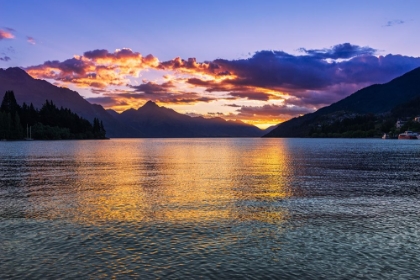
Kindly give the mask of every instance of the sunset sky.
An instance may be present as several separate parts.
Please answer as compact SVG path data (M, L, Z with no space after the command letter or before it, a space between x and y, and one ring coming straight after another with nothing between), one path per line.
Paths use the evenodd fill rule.
M137 108L149 100L189 115L219 116L229 119L239 119L263 128L309 112L337 101L361 88L374 83L383 83L420 66L420 1L365 1L140 1L0 1L0 68L21 67L34 77L76 90L89 101L120 112L130 108Z

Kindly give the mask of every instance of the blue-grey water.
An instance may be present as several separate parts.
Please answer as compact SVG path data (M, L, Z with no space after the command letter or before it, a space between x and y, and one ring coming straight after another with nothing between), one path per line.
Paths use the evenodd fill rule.
M105 141L50 141L0 142L0 279L99 279L103 278L182 279L419 279L420 272L420 141L355 139L120 139Z

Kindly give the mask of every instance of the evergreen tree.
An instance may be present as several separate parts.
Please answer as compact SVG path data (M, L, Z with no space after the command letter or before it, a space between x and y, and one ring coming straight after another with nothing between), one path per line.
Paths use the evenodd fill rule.
M14 140L21 139L23 135L23 129L20 120L19 114L21 110L20 106L18 105L13 91L6 91L0 107L0 112L5 114L5 118L2 122L2 126L0 130L2 130L2 134L4 135L4 139L12 139Z
M100 134L101 132L100 137L101 135L100 139L102 139L106 138L106 131L105 129L102 121L100 121Z
M32 103L29 106L25 103L23 103L21 110L20 117L22 126L24 127L28 126L32 126L39 121L38 118L39 118L38 114L39 115L38 111L35 109Z
M20 106L18 105L13 91L6 91L0 107L0 111L5 112L12 114L19 111L20 110Z
M94 118L93 123L93 132L96 136L100 131L100 127L99 122L97 118Z
M21 124L19 114L16 112L15 112L12 124L11 131L10 139L16 140L24 138L23 129L22 125Z
M10 139L9 135L10 135L11 122L11 118L9 113L3 112L0 111L0 139Z

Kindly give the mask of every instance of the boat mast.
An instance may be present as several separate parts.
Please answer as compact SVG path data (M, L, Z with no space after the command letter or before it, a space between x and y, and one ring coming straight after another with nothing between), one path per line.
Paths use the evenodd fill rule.
M25 141L26 140L32 140L31 133L31 127L29 127L28 123L27 126L27 133Z

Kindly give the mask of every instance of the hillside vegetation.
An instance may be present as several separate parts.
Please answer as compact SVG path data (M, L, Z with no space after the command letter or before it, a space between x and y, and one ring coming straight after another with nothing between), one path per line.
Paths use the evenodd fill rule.
M377 137L384 133L398 133L404 130L420 130L417 123L412 121L416 116L420 115L420 68L417 68L385 84L379 85L373 85L360 90L353 94L329 106L324 107L313 113L296 118L290 120L280 124L276 129L265 135L265 137ZM398 119L409 121L408 123L399 130L395 128L395 124Z
M102 122L95 117L92 124L88 121L80 117L70 110L62 107L58 109L52 101L46 101L40 110L35 109L32 104L28 105L25 102L21 107L17 104L13 91L6 91L0 107L0 139L13 140L23 139L29 137L28 132L28 128L30 128L32 138L45 140L70 139L105 139L106 132Z

